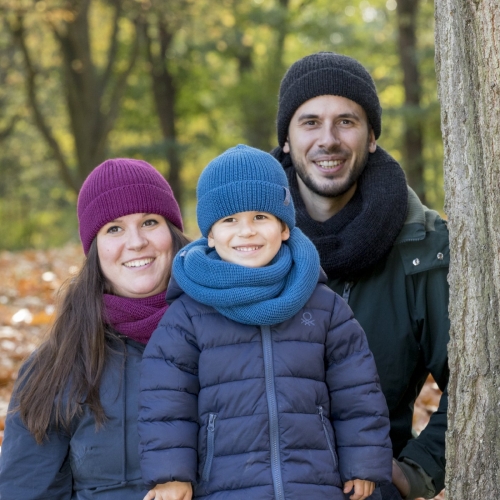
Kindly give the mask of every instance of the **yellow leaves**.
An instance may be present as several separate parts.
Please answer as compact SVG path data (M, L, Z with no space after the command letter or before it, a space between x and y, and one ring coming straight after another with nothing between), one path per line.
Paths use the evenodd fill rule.
M37 346L53 321L57 291L65 280L78 272L83 260L83 253L79 245L69 245L63 248L44 251L0 252L0 445L7 407L18 370L22 362Z

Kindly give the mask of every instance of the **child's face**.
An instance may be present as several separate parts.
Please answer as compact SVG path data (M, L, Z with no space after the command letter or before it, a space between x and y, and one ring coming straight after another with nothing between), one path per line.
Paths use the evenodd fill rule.
M208 245L215 249L222 260L247 267L254 268L263 267L270 263L280 249L282 242L289 238L290 232L287 225L271 214L266 212L248 211L234 214L219 220L213 225L208 236Z

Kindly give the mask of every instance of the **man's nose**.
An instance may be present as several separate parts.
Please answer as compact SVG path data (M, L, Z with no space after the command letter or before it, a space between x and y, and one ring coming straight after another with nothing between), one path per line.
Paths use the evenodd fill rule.
M318 145L326 150L330 150L339 146L340 142L338 131L334 125L325 125L322 129Z

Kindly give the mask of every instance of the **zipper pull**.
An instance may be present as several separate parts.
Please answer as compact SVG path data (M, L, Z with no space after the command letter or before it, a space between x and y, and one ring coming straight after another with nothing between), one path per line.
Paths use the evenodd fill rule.
M207 429L208 431L213 432L215 427L215 420L217 416L216 414L210 414L209 417L209 421Z
M342 297L347 303L349 302L350 292L352 287L354 283L352 282L346 282L344 286L343 294Z
M323 407L321 406L319 406L317 407L319 415L321 419L322 423L324 423Z

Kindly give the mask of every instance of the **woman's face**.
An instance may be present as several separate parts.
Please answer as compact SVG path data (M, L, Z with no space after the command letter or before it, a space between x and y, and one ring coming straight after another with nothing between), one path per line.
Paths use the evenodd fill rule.
M134 298L148 297L163 292L166 288L172 260L172 239L169 227L162 216L154 214L137 213L120 217L108 223L100 229L97 235L97 249L101 268L104 275L110 284L112 293L119 296Z

